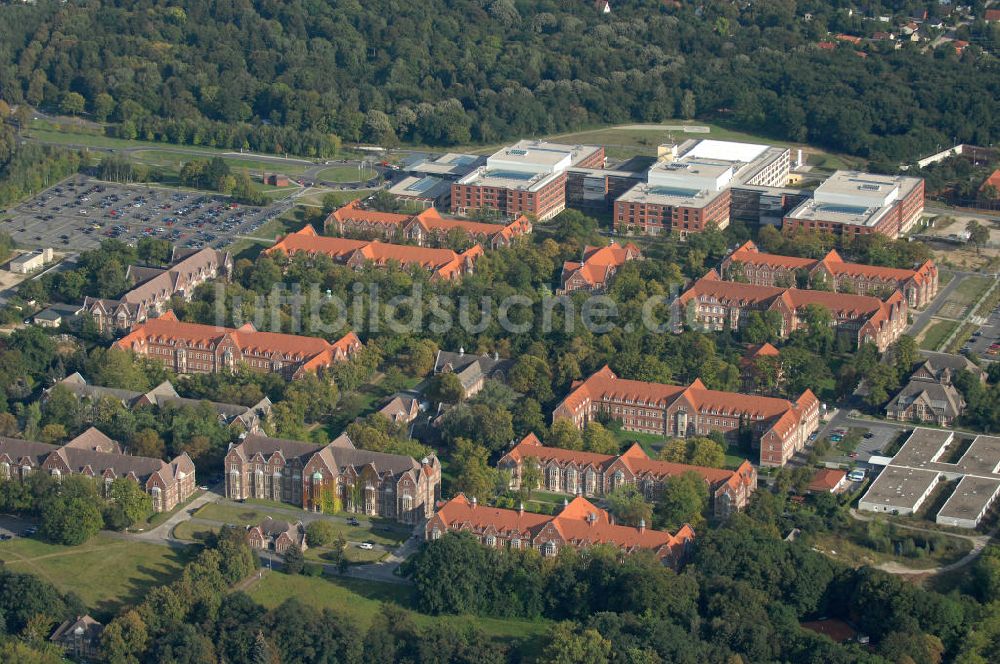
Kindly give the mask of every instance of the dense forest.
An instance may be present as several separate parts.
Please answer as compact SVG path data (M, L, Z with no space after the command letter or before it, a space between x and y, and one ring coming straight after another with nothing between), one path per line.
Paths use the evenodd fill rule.
M903 17L922 10L941 11L939 3L871 3L849 15L849 2L671 3L649 0L616 1L610 15L600 15L589 2L495 0L402 2L398 0L254 2L246 0L57 3L43 0L35 4L0 7L0 95L10 106L23 103L112 123L109 132L128 137L322 155L334 152L340 140L451 145L557 132L600 123L651 122L672 118L714 119L783 139L803 141L887 163L907 160L954 140L986 145L1000 140L1000 78L995 57L997 30L981 23L961 28L974 42L959 57L952 48L922 51L920 43L859 58L853 45L825 51L816 46L830 31L866 35L879 25L862 15Z

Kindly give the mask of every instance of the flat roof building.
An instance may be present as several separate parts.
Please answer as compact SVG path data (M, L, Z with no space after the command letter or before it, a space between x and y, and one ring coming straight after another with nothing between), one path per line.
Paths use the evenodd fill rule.
M448 153L434 158L420 160L404 168L406 172L416 175L431 175L450 180L461 178L485 163L487 158L477 155L454 153Z
M940 482L958 480L958 484L934 518L938 524L975 529L1000 493L1000 437L977 435L962 452L963 443L953 431L917 428L874 482L859 503L859 509L867 511L909 514L916 512Z
M692 232L702 232L710 222L721 229L727 227L731 218L732 192L737 186L776 187L786 184L790 167L790 153L788 149L763 145L711 140L690 140L678 145L663 145L659 150L660 159L647 171L645 181L637 184L617 199L614 208L614 225L617 232L654 235L676 233L683 237Z
M846 233L856 235L878 233L894 238L906 231L919 219L924 207L924 182L922 178L870 174L857 171L837 171L816 189L812 199L802 203L785 217L783 226L830 232L839 235Z
M529 140L523 140L514 145L503 148L486 159L486 163L460 178L452 187L451 211L462 214L484 208L495 208L500 214L508 217L530 213L540 220L551 218L565 208L566 171L572 166L588 168L604 168L604 148L597 146L577 145L573 146Z
M413 207L441 207L446 208L450 201L451 187L451 182L442 178L434 176L419 176L409 175L388 187L387 192L397 201Z

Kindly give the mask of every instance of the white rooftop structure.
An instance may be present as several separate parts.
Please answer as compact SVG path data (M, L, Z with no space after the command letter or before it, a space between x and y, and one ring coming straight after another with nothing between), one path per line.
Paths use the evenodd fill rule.
M650 186L671 189L715 192L725 187L732 178L734 171L732 162L709 159L696 158L686 155L679 160L658 162L651 167L647 175L647 181Z
M424 200L435 200L450 192L450 182L441 178L432 176L421 177L417 176L407 176L389 188L388 193L399 198L404 198Z
M900 198L903 178L870 174L853 171L837 171L817 187L814 193L814 199L817 203L862 208L878 208L887 206Z
M562 172L599 148L588 146L573 146L536 141L523 140L512 146L503 148L487 158L486 171L509 171L518 173L545 174Z
M936 522L940 524L974 529L1000 493L1000 437L977 435L965 449L953 431L917 428L873 483L859 503L859 510L908 514L916 512L938 484L943 481L957 481L957 485L936 516Z
M572 166L588 158L602 148L596 146L578 145L573 146L532 140L523 140L514 145L503 148L487 158L485 166L481 166L461 178L457 183L528 191L537 191Z
M406 168L408 172L455 178L463 176L485 163L485 157L478 155L455 153L448 153L431 159L425 159L417 162Z
M689 157L747 163L753 162L767 151L770 146L765 145L706 139L700 141L684 155Z

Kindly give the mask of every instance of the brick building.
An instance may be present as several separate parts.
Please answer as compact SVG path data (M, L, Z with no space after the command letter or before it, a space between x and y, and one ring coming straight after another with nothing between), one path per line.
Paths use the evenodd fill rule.
M580 428L599 417L608 418L621 423L623 429L671 437L708 436L713 430L735 439L742 431L751 436L755 446L760 450L760 466L782 466L798 451L804 448L810 434L817 429L819 418L819 401L808 389L794 402L784 399L710 390L698 379L688 387L619 379L607 365L585 380L575 383L572 390L553 411L553 420L567 418Z
M603 147L561 145L540 141L524 140L513 146L502 149L487 158L486 164L465 175L451 186L451 211L461 214L484 208L496 209L505 218L515 218L523 214L529 215L538 220L546 220L561 212L566 206L567 169L571 167L603 169L605 156Z
M911 308L922 308L936 296L938 289L938 271L934 262L929 259L915 269L900 269L845 262L836 251L832 250L820 260L762 253L752 241L747 241L722 261L721 274L724 279L744 282L756 285L792 287L811 287L822 284L826 290L864 295L868 294L880 297L899 289Z
M210 248L205 248L186 255L175 247L172 267L165 269L131 265L126 272L126 278L132 284L132 288L118 299L111 299L86 297L82 309L92 316L98 328L104 333L125 332L133 325L163 312L173 297L177 296L189 301L198 285L214 279L229 279L232 269L232 256L227 252Z
M904 332L907 325L908 305L902 294L897 290L884 299L868 296L757 285L721 280L713 269L676 299L674 305L678 320L692 327L716 331L737 330L746 324L752 312L776 311L781 315L782 323L779 335L785 337L803 325L800 314L803 308L812 305L821 306L830 311L836 331L849 337L853 344L874 343L883 352Z
M566 206L586 211L608 212L613 210L614 201L638 184L645 181L645 172L599 168L590 168L572 167L567 170L566 193Z
M509 223L497 224L442 217L436 208L429 208L415 215L388 213L365 209L357 199L330 214L324 223L324 231L326 235L355 236L383 239L389 241L411 241L422 247L431 244L441 246L449 235L456 232L465 234L472 242L494 249L511 245L516 238L532 233L532 225L529 219L522 215Z
M953 383L954 376L962 371L967 371L982 384L986 382L986 373L962 355L921 351L926 358L911 375L908 382L889 402L885 408L887 420L910 421L935 424L939 426L951 426L963 413L967 405L961 393Z
M618 233L654 235L676 234L682 238L688 234L702 232L710 223L723 230L730 223L732 209L732 187L739 185L767 188L784 186L791 166L789 149L743 143L709 140L692 140L679 145L661 145L658 161L647 172L645 180L624 193L615 201L613 215L614 228Z
M816 188L813 198L802 203L786 216L783 223L784 227L856 236L878 233L895 239L910 229L920 218L924 208L924 180L920 178L899 176L869 174L855 171L838 171Z
M487 380L495 380L501 382L505 382L510 371L515 364L514 360L499 357L498 353L481 355L473 353L466 353L463 347L457 353L439 350L436 356L433 371L434 376L445 373L452 373L456 375L463 389L464 398L468 399L476 394L484 387Z
M600 497L626 484L638 487L647 500L654 500L662 493L665 482L671 477L693 472L703 478L709 489L715 514L724 517L745 507L757 485L757 471L747 460L736 470L730 470L690 465L650 459L639 445L635 444L621 455L608 455L543 446L534 434L529 434L498 461L498 468L511 472L511 488L519 490L524 464L533 462L541 471L541 489L551 492Z
M484 253L482 247L477 244L462 253L457 253L449 249L385 243L378 240L365 240L320 236L308 225L298 232L289 234L263 253L272 255L283 254L288 256L322 254L355 269L360 269L366 265L384 266L394 264L409 268L417 268L429 271L435 279L456 280L467 274L473 273L475 261Z
M124 454L120 445L92 427L62 446L18 439L0 438L0 479L23 479L35 471L46 472L57 478L67 475L82 475L102 480L105 492L113 480L124 477L136 482L152 497L153 509L157 512L169 511L192 495L196 487L194 464L185 452L169 462L158 459Z
M216 373L235 370L241 364L258 373L280 373L287 378L294 378L306 372L320 370L347 359L360 349L362 344L352 331L333 344L321 338L268 332L259 332L249 323L237 329L178 321L171 310L157 318L150 319L134 327L131 332L113 344L114 348L131 351L137 354L161 361L167 368L179 374L196 373Z
M260 524L246 527L246 541L251 548L266 551L271 550L282 556L289 547L295 545L303 552L308 548L306 537L305 527L301 521L292 522L281 520L275 520L268 515Z
M469 532L484 545L492 548L521 549L533 548L546 557L555 557L564 546L581 549L596 545L611 545L626 553L638 551L651 551L665 564L677 567L683 562L694 537L694 532L687 524L672 535L668 532L649 529L641 522L638 528L616 524L612 516L580 496L569 502L557 516L530 513L523 510L504 509L478 504L475 498L469 499L460 494L442 505L426 525L426 539L431 540L439 539L445 532Z
M292 503L310 511L331 511L336 504L345 511L392 519L416 525L431 516L440 493L441 468L437 458L432 456L419 462L410 457L356 449L346 434L323 447L306 442L251 435L231 447L225 458L226 496L233 500L256 498Z
M616 243L603 247L585 246L580 261L565 261L562 269L560 293L568 293L580 290L595 292L604 292L610 280L620 267L630 260L641 258L641 253L636 245L630 242L623 246Z

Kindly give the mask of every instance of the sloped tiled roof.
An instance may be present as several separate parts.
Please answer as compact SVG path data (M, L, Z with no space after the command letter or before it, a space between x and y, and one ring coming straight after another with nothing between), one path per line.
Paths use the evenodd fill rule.
M268 332L258 332L249 324L238 329L184 322L179 321L171 310L159 317L151 319L133 327L132 331L113 345L117 348L127 350L135 343L144 343L154 340L182 340L192 347L210 348L228 335L243 352L250 350L266 354L278 353L295 361L307 361L326 351L347 353L361 343L352 331L332 344L323 338Z
M590 286L601 286L605 285L609 276L628 261L640 257L641 253L636 245L630 242L622 246L615 242L605 247L585 246L581 261L566 261L563 266L561 282L564 287L569 279L578 275L584 279Z

